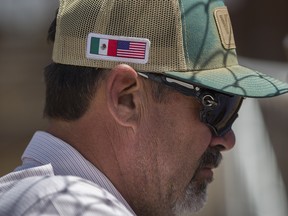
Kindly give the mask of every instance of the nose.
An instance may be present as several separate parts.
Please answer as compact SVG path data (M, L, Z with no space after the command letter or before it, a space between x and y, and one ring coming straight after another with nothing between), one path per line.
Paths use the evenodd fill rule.
M221 136L213 136L210 145L210 147L215 147L219 149L221 151L226 151L232 149L234 147L235 143L236 140L235 135L233 130L228 131L225 135Z

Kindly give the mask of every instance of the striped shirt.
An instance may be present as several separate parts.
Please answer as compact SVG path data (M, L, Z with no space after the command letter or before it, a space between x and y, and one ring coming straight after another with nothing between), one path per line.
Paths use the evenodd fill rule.
M92 206L91 215L136 215L126 201L104 174L88 161L76 150L64 141L45 132L37 131L33 137L22 157L23 164L13 172L1 178L0 179L0 216L13 215L64 215L84 215L78 211L85 205L85 216L88 215ZM27 214L32 209L35 212ZM22 200L20 206L18 200ZM36 201L38 203L36 207L34 206ZM43 196L43 200L38 198ZM43 205L45 210L43 211Z

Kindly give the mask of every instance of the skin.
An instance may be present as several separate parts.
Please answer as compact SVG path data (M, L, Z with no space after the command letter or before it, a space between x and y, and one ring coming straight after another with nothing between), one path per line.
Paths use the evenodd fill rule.
M139 77L133 68L127 65L116 65L109 73L98 89L88 111L77 121L67 122L59 120L50 120L49 132L69 143L106 175L130 205L137 215L171 215L175 214L174 208L176 203L184 199L187 188L192 179L197 189L203 182L208 183L212 181L211 169L217 164L208 163L201 168L200 164L204 153L211 149L218 152L231 149L235 143L235 137L232 130L223 137L214 137L207 126L199 121L200 106L196 100L191 97L185 96L175 91L169 93L162 104L152 99L149 87L149 81Z

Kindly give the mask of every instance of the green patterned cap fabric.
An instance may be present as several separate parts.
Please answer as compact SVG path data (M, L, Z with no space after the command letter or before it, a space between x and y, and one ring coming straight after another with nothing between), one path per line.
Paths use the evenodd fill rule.
M56 35L53 52L53 60L58 63L65 64L101 68L111 68L121 63L129 64L137 71L146 72L161 73L189 83L193 83L222 92L249 97L269 97L278 95L288 92L288 85L261 73L238 65L234 36L227 8L221 0L86 0L60 0L60 5L57 17ZM131 45L136 43L136 48ZM138 47L142 43L143 47ZM90 53L91 49L95 53Z

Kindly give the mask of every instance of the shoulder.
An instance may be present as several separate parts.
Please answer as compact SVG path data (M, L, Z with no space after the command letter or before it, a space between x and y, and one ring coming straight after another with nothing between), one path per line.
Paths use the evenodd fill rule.
M78 177L70 176L33 176L21 180L14 184L12 188L3 193L0 197L0 216L5 215L5 216L30 215L39 215L43 214L67 216L74 215L120 215L132 215L114 196L104 189L89 181Z

